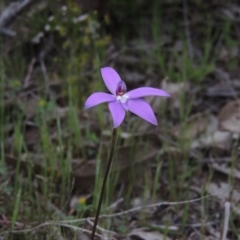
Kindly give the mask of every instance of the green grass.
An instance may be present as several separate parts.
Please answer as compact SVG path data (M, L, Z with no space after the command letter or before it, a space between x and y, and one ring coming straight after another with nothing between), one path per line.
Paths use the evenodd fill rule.
M4 198L4 205L0 207L2 213L9 217L12 224L4 230L14 230L19 222L32 226L51 220L57 221L71 218L74 216L67 216L69 202L73 194L72 190L71 159L84 160L94 159L96 170L95 179L91 179L93 185L88 188L88 192L92 195L89 202L78 204L75 217L82 218L86 216L94 216L101 188L105 164L103 159L107 157L109 137L103 136L103 131L112 127L105 120L106 106L85 112L82 107L87 96L94 91L106 91L98 71L106 62L105 49L110 43L110 36L100 30L96 14L92 12L87 21L76 27L70 20L81 12L72 2L68 1L69 11L65 21L61 22L62 14L56 11L55 21L49 23L51 27L50 33L56 38L52 56L46 59L48 79L47 86L53 80L60 80L61 89L58 93L53 91L50 98L44 85L41 70L34 78L39 88L33 93L39 98L39 105L31 122L36 128L39 135L32 151L25 141L26 127L26 112L18 107L16 103L29 62L25 52L18 48L6 57L0 60L0 116L1 128L0 132L1 148L0 176L2 180L0 187L0 193ZM170 201L178 201L189 198L192 181L192 176L201 174L201 165L195 164L192 168L189 154L191 142L183 138L174 140L174 144L170 141L161 141L158 155L151 161L153 167L140 168L136 170L133 161L138 151L138 144L145 143L146 149L153 143L148 135L138 138L132 137L127 140L119 139L118 145L131 146L130 151L128 173L122 176L120 170L111 173L108 182L103 206L102 213L110 213L115 210L108 210L109 205L116 201L120 190L122 188L124 199L123 207L127 209L131 207L132 199L139 198L144 204L148 200L152 202L161 200L165 198ZM231 34L233 26L230 21L223 22L223 27L213 34L214 22L206 28L201 46L201 53L198 58L190 59L186 36L183 27L179 31L174 22L170 24L168 36L171 40L171 44L161 44L166 34L161 30L165 24L161 21L164 13L163 7L159 1L155 1L150 22L150 36L153 47L149 54L142 51L136 52L140 57L141 63L136 66L136 70L150 69L150 75L156 71L161 79L167 77L173 82L182 82L189 81L200 86L207 75L213 72L217 64L217 54L214 48L216 42L220 34L224 34L224 44L230 52L236 46L237 42ZM187 127L187 121L193 110L193 99L188 99L184 92L180 97L180 106L177 112L177 119L181 127L183 137ZM175 118L176 114L161 103L158 117L162 119L162 139L169 139L169 127L167 116L171 119ZM121 223L117 227L111 219L101 220L101 226L110 230L114 227L121 233L128 233L126 226L129 220L123 218ZM31 21L32 36L43 30L48 18L43 19L40 14L35 16L35 21ZM181 228L182 235L190 213L190 205L176 207L178 211L182 210ZM129 123L132 116L128 115L123 127L125 132L135 133L142 120L133 123ZM128 43L129 29L121 30L118 43L122 50ZM5 154L12 154L17 160L14 167L6 167ZM60 101L69 110L62 118L55 111ZM181 149L180 157L173 156L167 152L172 146ZM5 96L10 96L14 103L12 109L5 108ZM176 39L182 42L181 52L174 49L172 42ZM24 233L23 239L39 239L38 236ZM147 225L145 213L140 216L142 226ZM113 169L116 169L120 157L116 153ZM227 66L231 69L236 65L237 61L233 59ZM205 180L205 185L213 180L212 172ZM62 214L56 214L56 209L48 206L50 202L60 210ZM145 43L144 34L140 32L138 41ZM167 236L171 231L166 228L160 232ZM97 123L97 131L91 128L93 121ZM166 186L165 193L160 192L163 182ZM9 123L13 125L10 132L5 129ZM230 174L228 182L233 184L234 178ZM203 209L207 204L204 199L200 204ZM236 162L232 161L231 169L235 169ZM15 234L10 234L10 239L16 239ZM198 46L199 42L195 40L191 44ZM21 166L22 162L27 166L23 171ZM198 221L204 220L204 211ZM81 189L75 189L77 195L81 193ZM54 234L55 229L49 228L50 233ZM128 67L128 63L122 63L122 67ZM236 160L236 151L231 154ZM36 165L41 165L40 169L36 171ZM9 148L8 138L12 137ZM202 196L206 193L203 185ZM59 31L53 30L59 25ZM134 13L134 6L130 12ZM94 32L90 32L93 25ZM76 226L86 227L82 224ZM49 235L44 231L45 236Z

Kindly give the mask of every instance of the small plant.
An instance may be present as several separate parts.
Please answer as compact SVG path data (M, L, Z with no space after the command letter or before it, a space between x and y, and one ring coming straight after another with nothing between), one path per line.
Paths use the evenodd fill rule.
M129 110L130 111L147 121L157 126L157 120L150 105L146 101L142 99L142 97L149 96L160 96L169 97L170 95L163 90L149 87L138 88L129 92L126 92L127 88L125 83L121 79L117 72L113 69L109 67L101 68L101 73L105 84L109 90L112 94L105 93L99 92L94 93L86 100L85 104L85 108L89 108L100 104L106 102L108 103L109 109L112 115L113 121L114 129L112 133L112 142L108 161L106 171L104 177L97 209L96 215L92 232L91 240L93 240L95 235L96 228L100 212L104 194L107 180L109 174L112 161L116 145L117 139L117 129L123 121L125 117L125 112Z

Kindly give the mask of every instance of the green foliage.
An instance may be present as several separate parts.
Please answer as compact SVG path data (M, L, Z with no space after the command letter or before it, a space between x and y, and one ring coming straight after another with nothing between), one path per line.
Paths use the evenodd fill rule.
M114 29L115 39L103 30L96 11L83 14L78 4L72 0L67 0L66 5L62 6L60 1L49 1L44 8L32 12L23 18L24 26L29 32L27 43L22 40L22 45L16 48L6 57L0 60L0 138L1 146L0 175L2 182L0 186L0 195L6 196L6 205L0 207L0 212L7 213L11 216L12 226L20 219L24 219L26 223L34 221L38 222L56 218L53 209L49 210L46 206L49 202L53 202L64 212L72 194L71 161L76 158L82 160L96 160L96 175L93 189L89 189L93 196L92 204L81 201L76 204L76 215L82 217L93 215L96 209L102 183L104 168L101 156L106 146L102 144L106 142L101 135L106 126L104 107L100 108L86 117L83 112L83 103L90 92L103 89L103 85L99 73L99 68L107 63L119 64L116 58L110 61L105 57L106 49L113 42L117 47L117 52L128 46L133 36L138 39L138 43L151 43L152 47L149 54L143 51L135 56L140 63L134 65L134 70L140 71L140 73L157 72L161 78L168 77L172 82L190 81L200 85L207 75L213 72L219 62L215 46L220 34L224 36L224 45L229 53L233 54L234 48L238 43L232 35L233 22L225 20L217 31L209 17L209 27L201 26L192 34L199 33L201 41L196 37L192 37L190 42L194 48L200 49L200 53L191 55L189 44L184 28L178 24L179 16L173 14L172 19L167 28L164 16L167 5L165 1L153 1L145 7L136 0L128 1L110 0L109 5L110 9L114 9L113 13L105 14L105 24L115 27L114 19L111 14L118 19L119 28ZM168 189L170 200L178 201L184 196L187 200L191 183L191 177L200 171L200 166L190 167L190 142L183 138L173 142L169 141L168 122L165 118L167 110L172 117L174 109L166 110L162 103L159 115L163 121L161 136L162 145L158 155L153 161L153 172L145 172L138 176L135 167L132 163L133 157L129 159L130 166L128 176L130 180L123 184L124 205L129 207L132 199L136 197L143 199L144 204L148 198L156 202L162 196L160 182L163 176ZM38 57L48 39L51 49L44 60L47 72L47 81L43 81L43 74L38 62L32 82L38 86L30 93L38 97L34 115L30 120L26 118L26 111L23 106L12 105L9 111L5 104L6 98L17 101L22 90L30 58ZM192 99L188 99L182 94L179 99L180 105L177 114L183 136L187 126L186 122L193 108ZM103 212L116 198L116 189L118 189L119 172L113 172L109 178L104 203ZM9 153L7 146L10 133L13 135L10 153L16 157L15 175L12 183L8 176L8 168L5 161L5 153ZM25 127L26 121L37 129L37 143L33 146L35 155L27 148L25 136L26 131ZM183 155L180 160L168 153L166 157L165 150L174 147L181 148ZM125 126L125 130L134 134L141 122L129 122ZM128 220L123 218L122 222L117 227L117 231L126 234ZM183 209L182 227L186 225L190 207L186 205ZM52 80L60 80L61 89L55 92L49 86ZM134 144L142 142L147 148L150 141L147 137L142 138L134 137ZM66 114L62 117L55 111L61 104L67 108ZM98 125L98 129L101 133L90 128L92 115ZM232 58L226 67L233 68L238 64L238 60ZM129 138L118 144L133 145L133 138ZM120 67L125 67L131 70L133 66L126 62L122 62ZM112 227L112 223L109 219L100 223ZM20 164L26 164L27 171L23 173ZM170 1L174 7L182 1ZM138 149L133 148L130 156L134 156ZM180 49L174 46L177 39L180 43ZM43 166L36 172L34 166ZM213 172L206 181L211 182ZM163 162L161 158L167 158L169 162ZM202 2L197 0L196 4L201 6ZM8 124L12 124L12 129L8 130ZM96 148L88 147L89 142ZM145 11L149 15L146 22ZM64 220L71 217L61 216ZM162 175L166 167L166 176ZM22 184L21 179L28 179ZM231 175L228 181L233 181ZM138 191L134 192L137 184ZM236 166L233 160L232 167ZM166 236L169 230L165 229ZM199 220L204 220L204 215Z

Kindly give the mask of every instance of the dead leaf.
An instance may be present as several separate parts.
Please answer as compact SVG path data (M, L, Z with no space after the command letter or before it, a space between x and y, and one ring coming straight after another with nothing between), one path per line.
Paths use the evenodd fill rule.
M18 103L21 108L22 108L27 119L30 119L35 115L37 107L39 106L39 99L32 97L26 97L18 99Z
M234 100L236 101L232 101L226 104L221 110L218 117L220 124L220 128L227 131L240 133L240 100Z
M215 116L211 114L208 119L208 123L205 131L200 135L198 139L195 139L192 143L191 148L193 149L199 147L214 147L222 149L229 149L231 146L232 138L232 134L228 132L220 131L219 132L218 127L219 123L218 120Z
M207 236L203 238L205 239L203 240L217 240L219 239L213 236Z
M239 201L240 201L240 192L237 192L239 191L233 189L233 187L229 184L225 182L217 183L212 182L206 186L206 189L209 194L217 194L216 196L219 200L224 201L231 199L231 202L236 203Z
M46 116L46 121L50 121L56 119L58 116L61 119L65 117L67 114L69 110L69 108L67 107L57 107L55 108L54 108L52 112L47 115Z
M204 236L199 232L193 231L195 232L192 232L189 236L187 240L197 240L201 239L206 240L216 240L220 239L212 236Z
M216 239L221 239L221 233L220 232L216 230L217 229L209 225L207 226L206 227L206 228L209 233L209 234L213 235ZM229 240L227 237L225 240Z
M180 40L178 40L174 43L173 48L176 52L182 52L183 48L183 42Z
M218 128L219 123L217 117L212 114L210 114L208 120L208 124L206 128L206 135L210 135L214 133Z
M90 237L89 239L88 235L81 231L77 231L77 235L76 239L79 240L90 240Z
M22 170L28 171L31 166L33 167L33 171L36 173L38 173L43 172L42 167L37 161L35 161L34 157L30 158L33 160L30 162L26 159L24 155L18 158L12 155L5 154L4 159L5 157L5 161L8 166L12 166L15 169L17 165Z
M169 99L168 97L169 104L170 102L171 107L178 108L180 104L180 103L179 99L181 94L188 91L189 87L189 83L185 81L186 82L177 83L173 83L167 82L167 79L166 79L164 80L163 80L161 88L165 91L169 93L171 97Z
M230 149L232 141L232 135L231 133L217 130L213 134L205 135L207 136L202 136L198 139L193 141L191 148L204 147L215 147L221 149Z
M130 138L141 136L146 135L146 133L138 132L127 132L121 131L119 137L123 139L132 139ZM111 137L112 135L112 131L108 130L103 130L102 133L103 136Z
M111 173L119 171L121 173L120 177L120 181L123 180L127 180L127 176L126 171L130 168L134 167L136 171L137 167L144 167L144 163L156 156L159 152L159 149L150 146L146 147L143 143L135 146L125 146L117 148L115 152L115 158L111 169ZM80 186L86 189L93 186L96 170L96 160L93 160L78 164L76 162L72 163L72 174L75 179L76 186ZM101 162L105 165L107 164L108 148L106 148L101 157Z
M225 163L220 164L216 163L212 163L212 165L211 166L216 170L222 173L224 173L228 175L230 175L238 179L240 179L240 171L235 168L233 169L230 167Z
M40 133L38 128L34 126L33 127L29 127L25 132L24 137L25 142L27 146L33 146L39 143L40 139Z
M226 62L229 61L230 57L230 51L225 47L223 46L219 48L218 55L218 60Z
M180 125L177 126L173 128L172 133L176 138L193 139L195 138L206 129L209 119L209 112L207 111L204 112L195 114L191 116L187 121L186 126L184 130L182 130Z
M208 96L213 97L236 97L238 93L237 92L232 85L224 83L219 83L213 86L208 88L205 94Z
M144 231L141 229L136 229L134 230L130 233L128 235L129 239L134 240L169 240L171 239L158 232L150 232Z
M217 96L228 97L236 97L238 94L237 90L239 83L238 85L239 80L237 78L236 80L232 78L232 74L231 74L228 72L227 72L221 68L216 68L213 73L214 74L214 78L218 80L216 84L207 88L206 93L206 95L213 97L219 97ZM238 73L237 76L239 75Z

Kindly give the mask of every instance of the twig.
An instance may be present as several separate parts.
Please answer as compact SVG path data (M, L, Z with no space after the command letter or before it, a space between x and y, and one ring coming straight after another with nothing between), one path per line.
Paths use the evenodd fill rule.
M113 234L117 234L113 231L107 230L103 228L101 228L101 227L97 225L96 228L102 232ZM89 219L87 219L87 222L92 226L95 224Z
M192 203L196 202L208 197L217 195L219 194L212 194L214 195L210 195L203 197L190 200L186 200L177 202L164 202L152 204L144 206L136 207L128 210L113 214L104 214L99 217L101 218L109 218L123 215L128 214L132 212L135 212L143 209L150 208L159 207L163 205L178 205Z
M93 231L89 230L75 226L70 225L66 224L62 224L61 222L54 224L57 225L64 227L69 228L76 231L76 230L88 233L89 233L89 234ZM101 238L102 238L102 235L96 233L95 235Z
M44 60L40 60L41 71L42 71L45 84L45 89L48 89L48 76L45 63ZM47 90L46 91L47 93Z
M32 59L28 67L27 73L25 78L24 81L24 88L28 87L30 78L33 71L34 66L36 62L36 58L32 58Z
M70 224L84 222L96 219L93 217L89 218L87 218L71 220L51 221L47 221L49 222L42 223L32 228L27 229L23 230L11 230L11 233L21 233L35 231L40 228L51 225L56 225L71 228L75 230L77 229L82 231L84 232L91 233L92 231L70 225L67 224ZM133 212L148 208L157 207L161 206L162 205L178 205L182 204L193 203L209 197L216 196L221 193L217 193L217 194L208 195L200 198L190 200L175 202L164 202L153 204L148 205L134 208L128 210L113 214L104 214L99 216L99 218L110 218L124 215ZM1 234L9 234L9 231L4 231L6 232L1 232ZM101 238L101 235L95 234L96 236L100 236Z
M40 64L41 70L43 74L45 88L45 92L49 94L50 99L52 99L53 98L51 94L51 92L49 86L49 81L46 67L45 62L45 58L50 51L51 51L52 47L52 35L50 35L50 36L44 43L44 45L39 54L37 58L37 59Z
M47 204L44 200L43 202L44 197L39 194L40 200L41 198L41 203L44 203L44 205L48 211L52 211L54 212L56 217L58 217L62 219L66 218L66 215L54 205L51 201L47 201ZM64 240L64 237L63 237L61 232L61 228L60 228L55 225L53 225L53 229L54 235L55 236L60 240Z
M60 226L69 228L76 231L76 230L89 233L89 234L93 231L82 228L78 227L63 223L59 222L55 222L49 221L50 222L46 222L29 229L19 230L14 230L1 232L2 236L4 234L9 234L10 232L13 233L24 233L31 232L35 231L40 228L53 225L56 226ZM99 234L95 234L96 236L101 237L103 237Z
M120 197L122 198L119 199L108 207L107 209L110 210L108 209L113 209L117 207L120 203L124 201L124 198Z
M228 202L225 202L225 214L224 223L222 235L221 240L226 240L227 233L228 229L229 222L230 210L230 202L226 201Z
M152 228L156 228L157 230L157 228L162 230L167 229L173 231L179 231L179 230L181 226L181 224L171 225L167 225L151 224L147 224L147 227ZM183 225L186 227L197 228L201 228L201 227L214 225L220 222L218 221L215 221L211 222L201 223L187 224Z
M9 4L1 14L0 17L0 26L1 30L3 28L19 13L28 5L33 1L31 0L24 0L20 1Z
M16 32L6 28L0 28L0 33L1 33L7 36L11 37L15 37L16 36Z
M163 205L179 205L191 203L197 202L202 200L203 199L221 194L220 191L219 193L208 195L203 197L190 200L181 201L177 202L162 202L138 207L134 208L124 211L116 213L110 214L103 214L98 217L100 218L110 218L125 215L134 212L144 209L148 208L159 207ZM75 223L87 221L87 219L89 219L93 220L94 218L90 217L92 218L87 218L71 220L63 220L60 222L65 223Z
M54 236L59 240L64 240L66 239L62 236L61 232L61 229L58 228L60 227L54 226L53 225Z
M72 194L75 183L75 179L74 176L71 183L71 187L70 190L68 194L68 198L66 199L65 204L64 203L61 209L62 212L64 208L67 207L68 202L70 202L71 194Z

